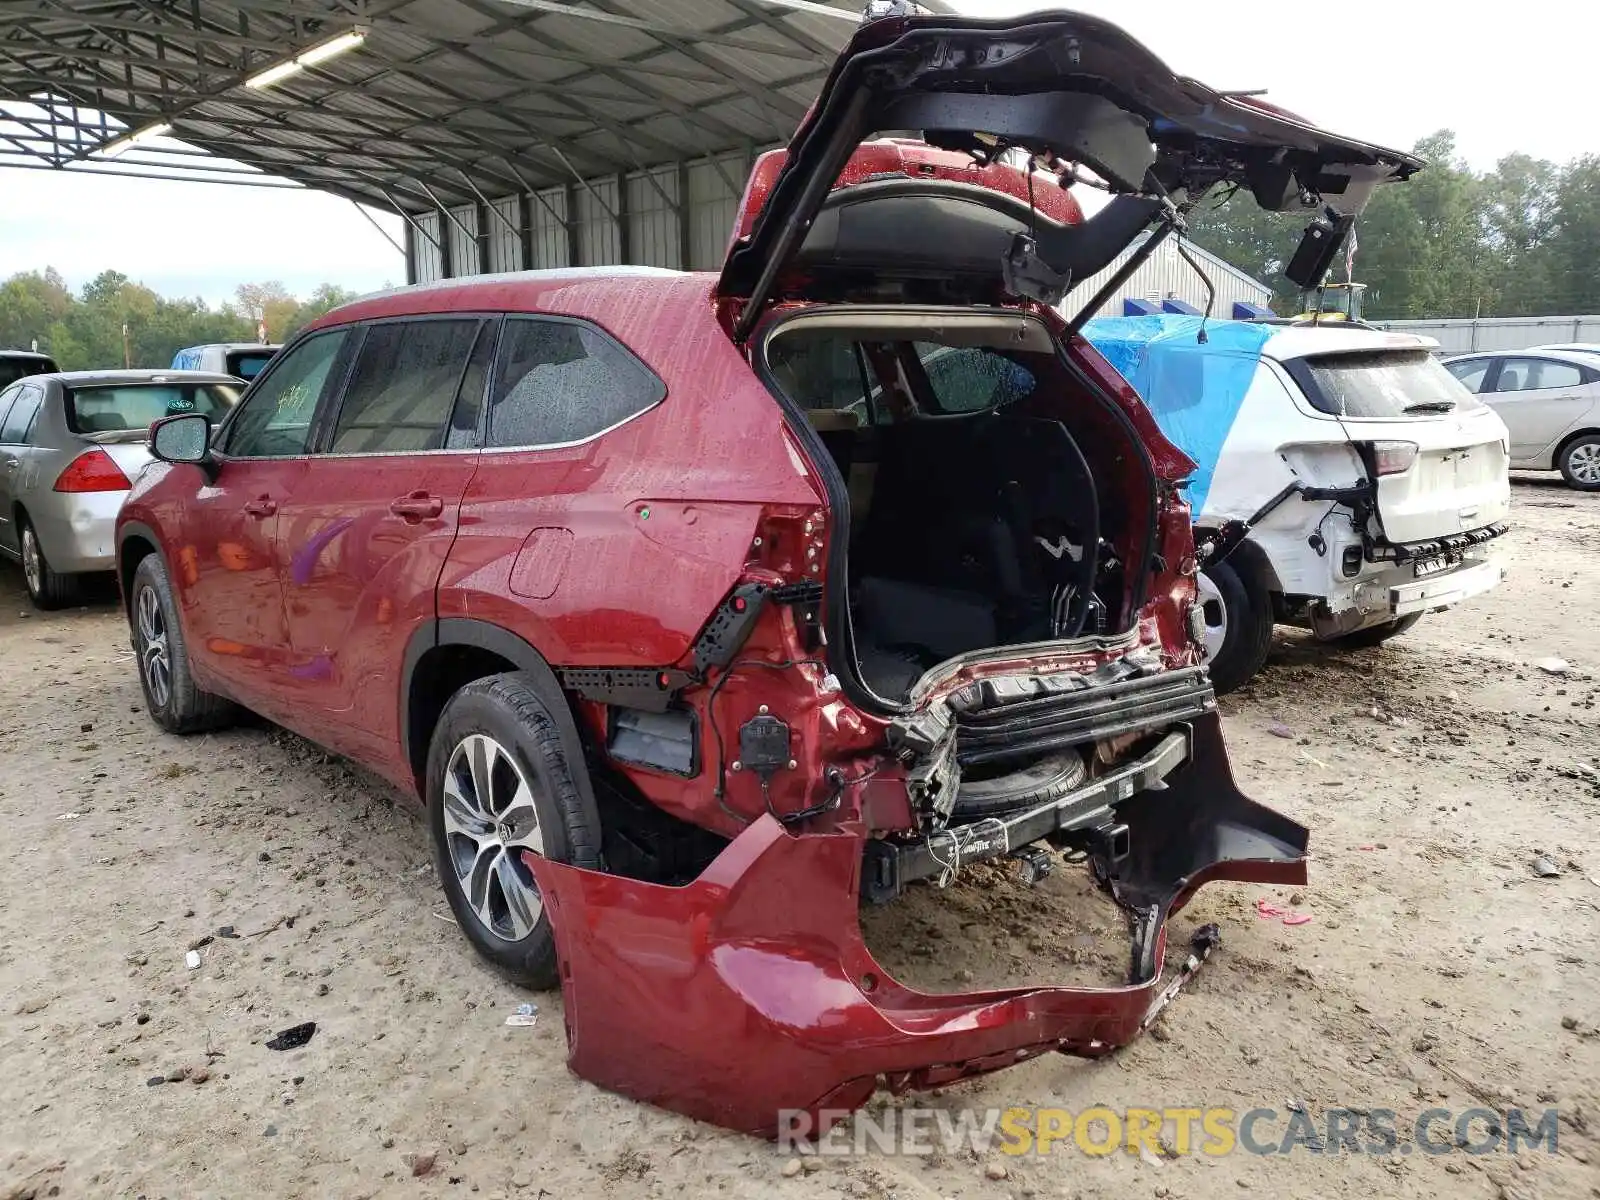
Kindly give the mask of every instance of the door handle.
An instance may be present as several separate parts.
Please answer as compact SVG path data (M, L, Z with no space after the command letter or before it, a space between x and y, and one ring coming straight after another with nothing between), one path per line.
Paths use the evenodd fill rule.
M442 499L422 491L418 491L394 500L389 506L392 513L403 518L409 523L417 523L425 519L436 518L442 514L444 505Z
M21 461L17 458L9 458L6 462L6 466L13 469L18 467Z
M243 507L245 512L253 517L262 518L273 516L277 511L278 507L275 501L269 496L264 495L253 500L246 502Z

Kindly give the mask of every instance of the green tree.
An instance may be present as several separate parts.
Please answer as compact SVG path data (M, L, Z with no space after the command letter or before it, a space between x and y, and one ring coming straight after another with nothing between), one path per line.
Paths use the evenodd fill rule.
M310 323L333 309L356 299L359 294L332 284L324 283L314 290L308 298L297 306L282 330L273 331L278 340L285 341Z
M1562 170L1554 189L1550 236L1540 249L1539 259L1548 287L1542 310L1546 315L1600 313L1600 155L1590 154L1573 161Z
M1600 156L1585 156L1561 167L1521 154L1508 155L1489 173L1477 173L1457 157L1454 134L1444 129L1419 141L1414 149L1429 164L1406 184L1380 186L1358 222L1354 278L1368 286L1367 313L1373 317L1408 318L1600 312ZM1309 217L1307 213L1265 214L1243 192L1190 215L1194 240L1272 285L1278 312L1298 311L1299 299L1279 274Z
M0 348L28 348L35 342L65 369L112 368L124 365L124 326L127 330L127 354L135 367L166 367L180 348L213 342L253 341L256 335L256 318L229 304L214 308L197 298L165 298L113 269L101 272L74 296L58 272L48 268L42 272L22 272L0 281ZM281 339L329 309L354 298L354 294L333 284L322 284L303 301L292 296L280 283L243 285L239 298L268 319L270 332Z

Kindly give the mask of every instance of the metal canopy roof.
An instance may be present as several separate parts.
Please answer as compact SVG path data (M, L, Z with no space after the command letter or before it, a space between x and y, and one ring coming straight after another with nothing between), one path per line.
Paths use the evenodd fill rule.
M788 140L855 24L861 0L285 0L6 0L0 7L0 165L314 187L392 210L410 213ZM245 80L354 28L367 31L363 44L264 88L246 88ZM143 143L108 159L102 149L120 136L157 124L170 124L171 137L199 150ZM243 172L211 156L246 165Z

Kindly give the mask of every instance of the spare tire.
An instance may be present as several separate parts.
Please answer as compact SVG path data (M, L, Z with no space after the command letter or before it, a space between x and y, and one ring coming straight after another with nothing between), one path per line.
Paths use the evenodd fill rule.
M1086 768L1082 755L1076 750L1068 749L1050 753L1015 771L982 779L961 779L953 807L953 816L974 818L991 816L1032 807L1060 797L1080 786L1086 777Z

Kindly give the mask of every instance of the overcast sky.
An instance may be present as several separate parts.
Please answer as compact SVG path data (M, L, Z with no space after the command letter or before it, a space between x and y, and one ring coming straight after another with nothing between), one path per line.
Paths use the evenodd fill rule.
M1273 101L1337 131L1402 148L1442 126L1456 130L1460 152L1480 169L1517 150L1560 161L1600 149L1593 118L1596 32L1600 18L1571 0L1525 0L1477 18L1470 7L1388 0L1344 0L1334 5L1228 0L1081 0L1071 7L1115 19L1177 70L1223 88L1265 88ZM75 288L109 266L168 295L199 295L214 303L229 298L239 282L277 279L302 296L324 280L360 291L404 281L404 260L349 202L317 193L0 170L0 276L54 265ZM1042 7L1012 0L957 0L963 9L987 16ZM378 216L399 241L399 219Z

